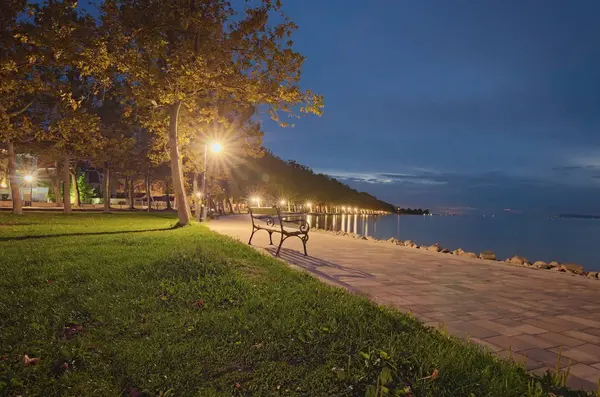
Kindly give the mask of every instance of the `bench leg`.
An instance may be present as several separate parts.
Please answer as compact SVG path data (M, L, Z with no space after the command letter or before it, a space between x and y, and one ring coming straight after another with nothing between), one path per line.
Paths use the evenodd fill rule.
M280 243L279 245L275 256L279 256L280 251L283 243L285 240L284 235L282 234Z
M249 240L248 244L251 245L251 242L254 235L256 231L254 228L253 230Z
M308 256L307 255L306 240L304 239L302 239L304 251L304 256Z
M270 240L270 245L273 245L272 238L272 237L273 232L272 231L268 231Z

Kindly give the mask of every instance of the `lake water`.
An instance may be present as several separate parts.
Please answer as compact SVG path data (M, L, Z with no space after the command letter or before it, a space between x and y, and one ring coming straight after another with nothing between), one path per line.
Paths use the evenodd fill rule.
M403 240L409 239L420 245L430 245L436 243L451 250L459 248L476 253L486 250L494 250L499 260L515 255L524 256L532 262L537 260L579 263L587 270L600 271L600 220L588 219L553 219L520 215L505 215L493 217L471 216L409 216L391 215L383 216L347 215L308 215L308 221L311 226L331 230L341 230L382 239L393 237Z

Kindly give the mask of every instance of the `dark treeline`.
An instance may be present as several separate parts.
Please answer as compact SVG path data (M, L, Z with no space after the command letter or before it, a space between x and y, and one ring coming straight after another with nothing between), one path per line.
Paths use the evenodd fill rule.
M287 162L268 151L260 157L250 159L230 172L227 178L232 186L232 196L249 197L259 197L266 201L276 203L284 202L304 206L308 203L324 212L330 207L339 207L367 209L393 212L395 208L391 204L384 202L365 192L360 192L352 188L336 179L324 174L316 173L308 167L291 160Z
M399 207L396 211L397 213L407 215L429 215L431 212L427 209L423 210L423 209L400 208Z

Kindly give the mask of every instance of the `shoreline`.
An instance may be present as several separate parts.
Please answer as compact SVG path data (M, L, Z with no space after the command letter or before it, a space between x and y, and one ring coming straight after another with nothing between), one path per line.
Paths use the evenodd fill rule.
M314 232L362 240L392 244L402 247L416 249L448 255L463 256L475 259L488 260L507 264L512 266L553 271L559 273L568 273L573 275L577 275L593 279L600 279L600 272L594 271L586 271L582 265L567 262L563 263L556 261L547 262L543 261L529 261L527 258L517 255L502 260L496 258L496 254L490 250L483 251L478 254L465 251L460 248L452 250L442 247L438 243L431 245L420 245L411 240L402 240L392 237L385 239L379 239L350 232L328 230L315 227L310 227Z

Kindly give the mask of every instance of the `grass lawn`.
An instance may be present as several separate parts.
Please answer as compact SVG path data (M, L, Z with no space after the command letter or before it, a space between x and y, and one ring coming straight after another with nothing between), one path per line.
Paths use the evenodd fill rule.
M238 242L216 234L201 225L172 229L176 218L169 214L117 213L78 213L70 216L48 213L29 213L19 217L0 212L0 396L139 396L196 395L293 396L366 396L403 395L426 396L543 396L528 390L530 377L521 367L492 357L480 348L430 330L408 315L379 307L364 298L328 286ZM40 359L38 365L24 365L23 355Z

